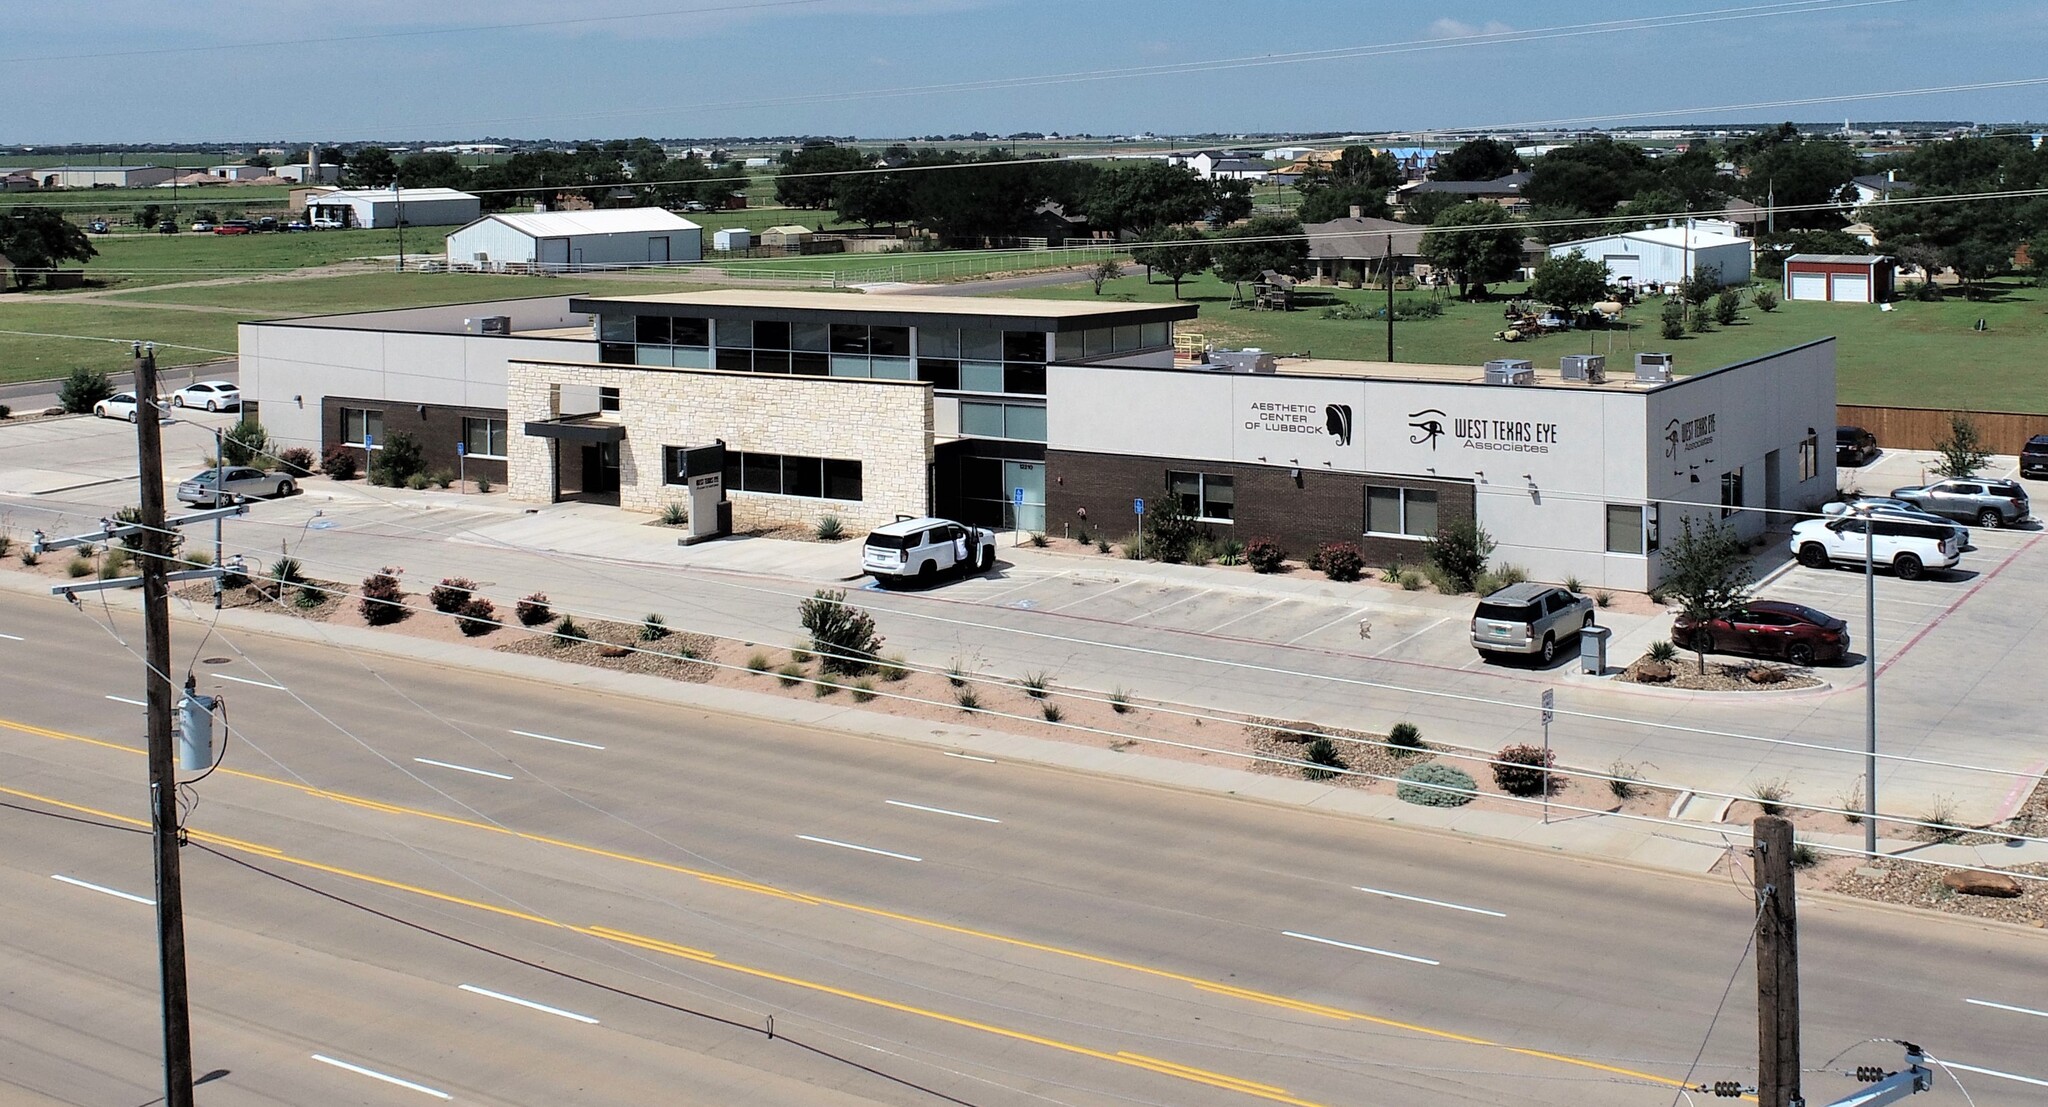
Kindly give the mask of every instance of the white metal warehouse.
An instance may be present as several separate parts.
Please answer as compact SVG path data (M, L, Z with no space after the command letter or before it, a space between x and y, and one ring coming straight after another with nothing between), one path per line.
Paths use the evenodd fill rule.
M400 225L431 226L464 224L477 219L481 213L481 201L474 195L448 188L403 188L335 190L309 199L307 206L308 216L318 225L332 223L343 227L366 228L392 228Z
M660 207L494 214L466 225L447 236L446 255L450 266L474 266L489 269L511 264L537 267L556 272L599 268L692 263L702 261L702 232L700 226Z
M1751 240L1684 225L1629 231L1555 244L1548 248L1548 256L1555 258L1576 252L1607 265L1611 281L1627 279L1638 285L1678 284L1704 268L1717 267L1723 285L1748 283L1752 271L1752 247Z

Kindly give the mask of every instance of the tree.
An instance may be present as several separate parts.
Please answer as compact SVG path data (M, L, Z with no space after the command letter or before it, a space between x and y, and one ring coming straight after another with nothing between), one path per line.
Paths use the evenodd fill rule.
M1666 545L1663 555L1665 575L1660 588L1677 606L1696 629L1748 600L1752 581L1752 570L1745 547L1730 528L1713 523L1697 529L1690 514L1683 519L1677 540ZM1704 674L1704 643L1696 630L1692 641L1700 673Z
M1694 273L1680 284L1680 297L1687 305L1700 306L1705 304L1724 286L1719 265L1695 266Z
M425 470L425 462L422 449L416 438L405 432L393 432L374 450L368 467L371 483L393 487L403 486L408 478Z
M1592 215L1605 216L1622 201L1656 185L1658 173L1641 147L1602 137L1552 151L1536 160L1531 168L1531 178L1521 194L1531 205L1575 207Z
M1151 229L1140 233L1149 244L1131 249L1133 260L1169 277L1173 284L1175 300L1179 299L1180 285L1186 277L1210 267L1212 260L1208 241L1199 231L1177 226Z
M267 450L269 443L267 432L254 418L243 417L222 438L221 460L227 465L236 466L256 465L263 468L269 467L265 462L270 460Z
M1362 186L1334 186L1316 190L1303 198L1296 214L1304 224L1323 223L1351 216L1351 208L1357 208L1360 216L1366 218L1386 218L1390 213L1386 190Z
M1609 281L1609 270L1605 263L1586 256L1582 251L1573 250L1566 254L1549 257L1536 267L1529 294L1535 300L1553 305L1568 316L1576 307L1594 303L1605 297Z
M1950 412L1949 417L1949 433L1934 444L1940 459L1934 471L1945 478L1965 478L1973 476L1992 458L1972 417L1959 412Z
M1500 205L1475 200L1447 210L1433 221L1421 244L1422 253L1434 267L1451 272L1459 284L1461 297L1484 296L1485 284L1510 278L1521 266L1523 233Z
M1466 202L1454 193L1429 191L1411 193L1406 199L1403 220L1408 223L1428 226L1445 212Z
M0 218L0 252L13 262L17 284L25 287L43 271L54 269L60 261L70 260L82 262L98 255L85 232L67 220L55 209L44 207L18 207Z
M152 228L165 218L165 210L163 205L157 204L148 204L137 208L132 214L133 221L140 227Z
M1160 161L1147 160L1134 167L1103 171L1085 196L1084 208L1093 226L1121 233L1148 227L1174 226L1194 222L1207 214L1216 203L1215 187L1190 169Z
M1208 214L1211 225L1215 227L1224 227L1249 217L1254 209L1253 183L1245 180L1223 180L1214 184L1214 206Z
M1309 246L1303 235L1302 224L1289 216L1266 215L1254 219L1245 225L1223 235L1210 250L1217 276L1240 288L1243 281L1257 280L1267 269L1297 277L1305 272Z
M870 168L872 164L870 157L856 148L812 140L797 150L782 153L775 185L776 202L789 206L808 209L825 209L835 206L841 177L835 175Z
M1481 138L1466 142L1439 159L1430 179L1444 181L1491 181L1525 169L1526 165L1510 144L1497 139Z
M60 388L59 401L65 412L73 414L90 413L98 402L112 396L114 391L105 373L99 370L80 367L73 370Z
M273 167L274 163L271 157L266 154L259 153L245 159L243 164L247 166L266 168L267 169Z
M1090 273L1094 294L1099 296L1103 289L1105 282L1121 277L1123 273L1121 262L1114 255L1095 265Z
M1755 272L1758 277L1775 280L1782 276L1785 257L1801 253L1832 254L1862 254L1870 249L1868 244L1842 231L1804 229L1777 232L1759 236L1755 241Z
M387 187L397 178L398 165L389 150L380 146L367 146L359 149L349 156L343 177L346 184L356 187L380 188Z
M1427 554L1431 562L1461 593L1472 589L1495 548L1495 544L1485 529L1476 522L1460 521L1445 526L1427 541Z
M399 163L396 177L405 187L420 188L433 187L462 188L472 184L472 173L454 154L446 152L426 152L409 156Z
M1839 213L1829 207L1846 201L1851 195L1851 180L1860 168L1856 153L1845 143L1831 139L1800 139L1773 143L1753 153L1742 164L1747 173L1743 183L1750 201L1779 207L1814 206L1813 210L1781 210L1777 216L1782 226L1839 227Z

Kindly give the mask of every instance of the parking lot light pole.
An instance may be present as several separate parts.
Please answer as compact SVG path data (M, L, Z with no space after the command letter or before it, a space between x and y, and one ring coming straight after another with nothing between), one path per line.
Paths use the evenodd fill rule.
M1874 569L1874 521L1867 506L1862 511L1866 541L1865 571L1866 579L1866 716L1864 848L1867 855L1873 858L1877 855L1877 713L1876 682L1878 673L1876 656Z

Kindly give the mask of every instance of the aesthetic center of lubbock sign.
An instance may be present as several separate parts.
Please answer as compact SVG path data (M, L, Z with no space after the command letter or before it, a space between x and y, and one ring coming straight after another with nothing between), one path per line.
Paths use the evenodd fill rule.
M1349 445L1353 434L1353 412L1349 404L1322 405L1303 403L1252 402L1243 430L1287 434L1328 435L1339 446Z

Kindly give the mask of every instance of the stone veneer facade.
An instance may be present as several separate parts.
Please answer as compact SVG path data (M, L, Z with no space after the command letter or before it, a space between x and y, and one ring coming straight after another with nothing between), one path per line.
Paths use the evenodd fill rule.
M812 525L824 514L838 515L850 532L861 533L905 515L928 514L934 431L931 385L916 381L787 376L677 368L512 361L508 385L508 494L516 500L549 504L557 499L556 441L524 434L525 424L552 419L553 385L620 389L620 410L604 418L626 428L620 451L620 505L626 509L654 512L686 495L684 487L664 484L664 446L700 446L722 438L730 450L861 461L863 500L856 502L727 490L735 529L782 524Z

